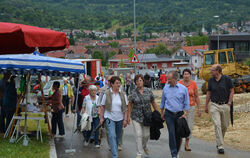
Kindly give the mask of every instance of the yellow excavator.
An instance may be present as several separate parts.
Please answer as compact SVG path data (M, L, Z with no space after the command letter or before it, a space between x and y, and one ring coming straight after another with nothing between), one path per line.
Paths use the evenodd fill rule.
M199 77L206 81L205 82L202 86L202 90L203 94L205 94L207 90L208 86L208 82L209 78L211 78L210 70L213 64L220 64L222 67L222 73L231 77L234 85L235 93L237 93L250 92L250 72L249 67L235 61L234 50L233 48L229 48L227 49L214 50L206 51L203 54L203 64L199 74Z

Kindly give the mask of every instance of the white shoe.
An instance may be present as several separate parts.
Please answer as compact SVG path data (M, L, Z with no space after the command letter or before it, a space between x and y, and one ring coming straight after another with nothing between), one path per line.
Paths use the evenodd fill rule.
M95 148L100 148L100 145L95 145Z
M85 141L84 144L84 146L88 146L89 144L90 143Z
M137 154L136 158L142 158L142 154Z
M55 135L56 138L64 138L65 135Z
M69 114L66 114L66 117L69 117Z

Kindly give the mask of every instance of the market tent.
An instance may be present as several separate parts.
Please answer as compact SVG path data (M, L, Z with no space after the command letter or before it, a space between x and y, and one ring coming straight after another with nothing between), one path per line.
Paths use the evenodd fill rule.
M84 69L83 64L79 61L67 59L63 59L50 57L47 57L43 55L38 52L35 52L31 54L8 55L0 55L0 73L10 73L14 75L26 75L27 77L27 85L29 84L30 76L31 75L38 75L38 80L40 84L40 88L43 100L43 104L46 117L46 120L48 120L48 115L45 106L46 108L45 101L43 91L41 83L41 75L58 76L68 76L79 77L80 73L84 73ZM25 97L26 92L24 92L20 98L18 100L16 112L16 116L20 105L21 100ZM9 133L9 137L11 135L15 122L13 122ZM52 134L50 128L49 121L48 123L48 128L52 138ZM78 84L77 88L79 88L79 81Z
M68 48L69 44L69 42L67 38L65 33L52 30L38 27L20 24L3 22L0 22L0 54L10 54L31 53L35 51L37 47L41 53L56 50L61 50L65 48Z
M78 76L78 74L83 73L84 73L83 64L79 61L74 60L57 58L49 57L44 56L37 52L32 53L34 54L30 54L8 55L0 55L0 73L10 72L13 74L28 74L28 73L32 75L38 74L52 76Z

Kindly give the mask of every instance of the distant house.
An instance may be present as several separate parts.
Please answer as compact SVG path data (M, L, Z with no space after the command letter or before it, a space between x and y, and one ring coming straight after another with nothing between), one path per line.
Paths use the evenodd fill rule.
M129 59L127 55L122 54L118 54L116 55L110 59L108 61L111 69L112 68L119 68L122 60L126 66L127 66L131 65Z
M54 52L48 52L47 55L49 57L64 58L65 58L65 55L66 53L62 51L52 51Z
M198 46L183 46L172 55L172 58L175 59L182 59L183 62L188 62L192 68L200 68L202 65L203 52L208 50L208 45L202 45Z
M181 59L174 59L170 57L162 57L160 58L158 57L154 54L138 54L137 56L140 62L140 65L144 66L145 68L150 69L152 66L155 69L161 69L172 68L174 63L182 62L181 61Z

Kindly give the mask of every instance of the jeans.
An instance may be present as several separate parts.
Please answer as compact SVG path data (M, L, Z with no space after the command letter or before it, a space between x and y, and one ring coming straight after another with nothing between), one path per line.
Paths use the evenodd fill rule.
M178 113L179 114L175 114L167 110L165 110L165 114L164 115L166 122L169 134L169 145L172 157L177 157L178 151L179 153L181 138L177 136L175 131L176 127L176 123L177 119L183 115L184 113L183 111Z
M14 114L15 114L15 110L17 109L13 108L15 109L6 109L3 107L1 107L0 123L0 132L3 132L4 133L8 127ZM6 123L5 121L6 118Z
M62 101L62 102L64 106L66 111L65 114L68 114L69 108L69 100L68 96L63 96Z
M61 110L57 112L52 112L52 117L51 121L52 127L52 134L55 135L56 135L57 126L58 124L59 131L59 135L64 135L65 133L63 119L63 110Z
M120 139L121 133L123 126L123 120L119 121L114 121L112 120L108 121L108 120L104 123L106 123L106 126L108 131L110 147L112 155L112 158L118 158L118 144Z
M89 140L93 131L94 131L99 124L100 120L99 117L95 117L97 118L93 118L93 120L91 124L91 130L89 131L83 131L83 135L85 139L86 142L89 142ZM99 145L99 130L97 130L94 134L94 143L95 145Z

